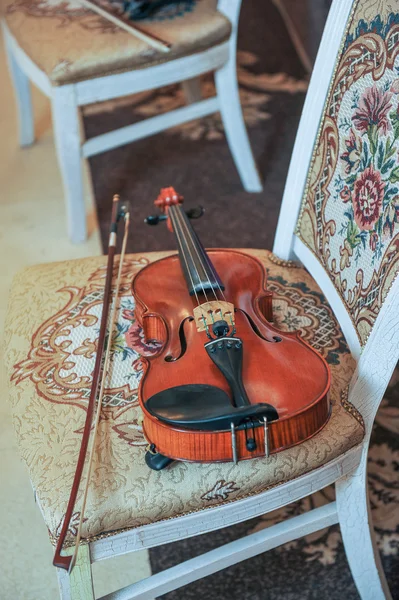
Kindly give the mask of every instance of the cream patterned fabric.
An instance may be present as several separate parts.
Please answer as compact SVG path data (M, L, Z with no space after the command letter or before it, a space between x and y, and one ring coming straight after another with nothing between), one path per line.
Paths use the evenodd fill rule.
M355 366L338 325L319 288L304 269L279 261L268 251L245 250L261 260L268 272L268 288L274 292L275 325L284 330L300 330L304 338L325 356L332 370L332 416L321 432L306 442L265 459L256 459L233 464L200 464L176 462L162 472L150 471L144 461L146 442L142 434L137 394L141 371L140 353L144 347L142 333L134 319L134 302L130 294L132 275L145 265L170 253L126 256L117 330L113 340L112 370L99 429L97 451L83 529L83 537L92 539L107 532L115 532L200 510L253 495L323 465L361 442L363 435L362 418L346 401L345 392ZM13 415L20 451L39 499L52 540L59 534L75 470L90 389L102 303L106 256L30 267L16 277L11 292L6 330L6 353ZM69 533L69 542L74 537L79 513L80 495Z
M227 40L231 32L231 24L216 8L217 0L186 0L161 11L157 17L138 21L137 25L145 32L152 34L172 44L171 51L166 54L155 49L82 6L77 0L3 0L3 12L7 25L20 46L38 67L47 74L53 85L60 85L149 66L201 51Z
M312 251L325 269L346 306L362 345L366 342L382 304L399 267L399 3L379 0L360 0L355 3L339 56L315 147L296 234Z

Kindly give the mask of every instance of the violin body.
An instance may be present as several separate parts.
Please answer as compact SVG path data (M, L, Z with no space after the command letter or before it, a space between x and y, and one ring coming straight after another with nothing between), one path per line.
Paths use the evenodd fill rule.
M193 314L198 301L195 295L187 293L187 281L182 273L181 258L177 254L151 263L136 275L132 284L132 292L136 302L136 317L143 330L146 341L160 343L158 352L143 357L143 375L139 390L139 401L144 415L143 424L144 434L155 452L172 459L203 462L240 460L269 455L302 442L317 433L327 422L330 412L328 393L330 385L330 373L326 361L296 333L284 333L272 325L272 294L266 290L266 271L257 259L240 251L214 249L206 252L217 273L222 274L224 296L234 307L234 330L229 338L223 335L210 341L209 329L200 332ZM279 416L267 422L264 412L258 423L254 417L235 421L231 428L216 415L212 422L206 420L207 405L213 415L217 412L210 398L220 390L224 391L222 402L234 405L234 387L244 389L252 409L260 403L266 403L276 410ZM187 427L181 424L185 417L185 390L190 401L190 418L197 419L204 413L204 426ZM218 366L213 359L223 346L228 348L228 362ZM162 405L164 401L168 404L170 420L163 418ZM196 389L203 391L196 400L189 396ZM173 401L174 389L180 398L178 406ZM246 415L250 409L242 405L241 411ZM231 377L229 367L236 371ZM151 401L156 408L150 410ZM239 340L233 335L236 330Z

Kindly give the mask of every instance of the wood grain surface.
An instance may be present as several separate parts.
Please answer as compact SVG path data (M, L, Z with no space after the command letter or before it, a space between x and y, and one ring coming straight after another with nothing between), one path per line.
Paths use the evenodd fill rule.
M280 418L269 425L270 451L275 452L297 444L317 433L326 422L329 415L329 402L327 396L330 384L330 371L324 359L295 333L280 332L265 317L262 308L270 309L270 295L264 299L266 288L266 273L258 260L239 251L227 250L210 250L209 255L225 286L225 296L236 308L236 335L243 340L243 382L251 404L266 402L275 407ZM199 461L232 461L231 431L194 431L165 425L146 410L146 401L155 394L177 385L200 384L213 385L225 391L231 399L231 391L225 378L203 349L208 339L205 332L198 332L192 316L196 301L187 291L177 255L150 264L137 274L132 285L132 292L136 300L136 317L143 326L147 340L156 341L162 344L157 354L143 358L144 372L139 391L139 398L144 414L144 429L146 437L160 453L175 459ZM264 427L255 429L257 448L253 453L245 449L245 431L236 431L238 458L243 459L264 455ZM186 350L181 344L181 330L185 336Z

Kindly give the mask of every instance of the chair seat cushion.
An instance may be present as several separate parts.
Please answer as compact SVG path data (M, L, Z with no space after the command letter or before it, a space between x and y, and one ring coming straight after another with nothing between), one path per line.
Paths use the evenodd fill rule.
M268 251L245 250L261 260L268 272L268 288L274 292L275 326L288 331L298 330L329 362L332 374L331 400L333 413L324 428L314 437L299 445L266 458L243 461L236 466L232 463L202 464L175 462L162 472L151 471L145 464L146 441L143 437L137 391L142 369L140 355L145 347L142 332L133 318L134 301L130 293L132 275L148 263L172 253L155 253L126 256L117 328L113 343L112 368L96 443L97 450L83 528L83 537L93 539L108 532L115 532L171 518L257 494L271 487L297 477L327 463L361 442L364 432L361 415L347 401L347 388L355 366L338 324L320 290L307 272L293 264L280 261ZM21 455L26 464L52 540L59 534L70 491L81 441L93 370L102 304L106 257L98 257L31 267L18 274L12 286L6 329L6 357L14 422ZM73 519L69 539L76 533ZM78 502L74 519L78 519Z
M231 32L231 25L228 19L216 10L216 0L185 0L165 8L154 18L137 21L137 25L144 31L171 43L170 53L163 53L131 35L102 17L85 8L76 0L59 1L47 0L5 0L4 16L8 27L20 47L40 69L46 73L53 85L61 85L134 69L142 68L201 51L228 39Z

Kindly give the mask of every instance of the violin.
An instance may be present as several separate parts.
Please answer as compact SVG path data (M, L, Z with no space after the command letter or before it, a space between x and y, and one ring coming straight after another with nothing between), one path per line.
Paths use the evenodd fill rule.
M146 463L151 469L161 470L173 460L206 462L233 461L268 456L302 442L316 434L326 423L330 414L329 390L330 386L330 370L324 358L300 337L299 332L289 333L278 330L272 323L272 293L267 291L265 269L257 259L238 250L222 249L205 250L182 207L183 197L171 187L163 189L154 204L161 210L161 217L148 217L150 224L165 219L177 242L178 253L149 264L135 275L132 284L132 293L136 301L135 316L143 330L146 343L158 343L158 348L143 356L143 376L140 383L139 400L143 413L143 432L151 447L146 454Z

